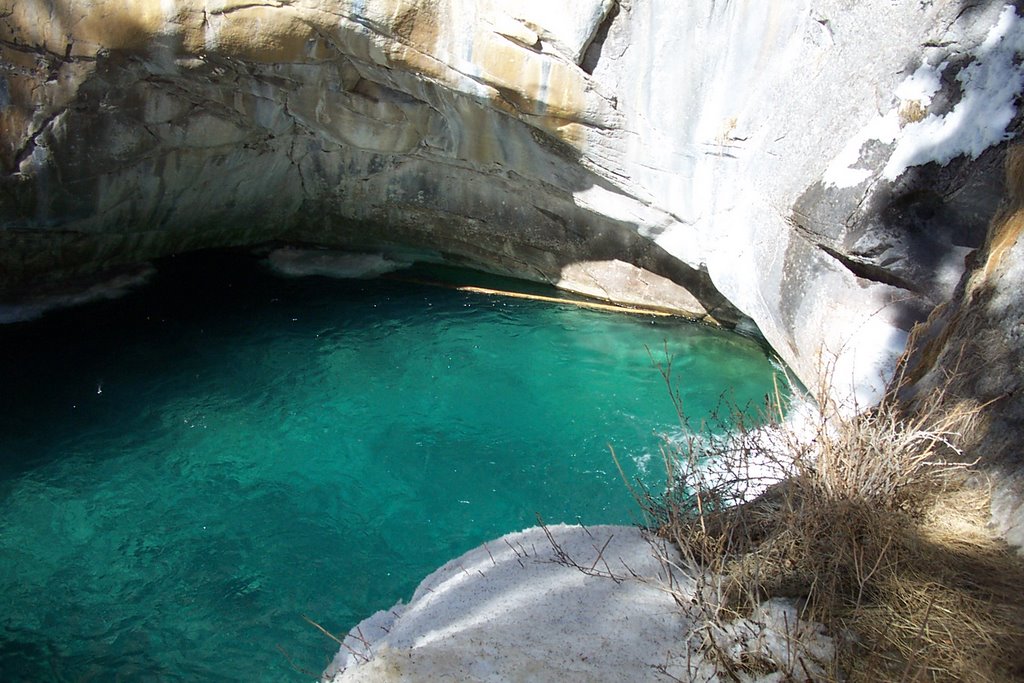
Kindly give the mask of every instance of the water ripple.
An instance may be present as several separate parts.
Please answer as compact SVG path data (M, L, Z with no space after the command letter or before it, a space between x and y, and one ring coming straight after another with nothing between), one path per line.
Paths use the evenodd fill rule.
M550 521L629 522L638 514L607 453L611 442L627 468L657 486L657 435L677 422L647 350L668 344L689 410L700 416L728 389L739 401L758 400L771 386L773 368L757 345L707 328L392 282L275 279L244 262L209 268L182 259L147 292L30 324L0 329L0 508L0 667L4 680L301 680L277 647L308 669L321 670L335 647L301 620L306 613L337 633L410 593L420 579L446 560L490 538L534 524L536 512Z

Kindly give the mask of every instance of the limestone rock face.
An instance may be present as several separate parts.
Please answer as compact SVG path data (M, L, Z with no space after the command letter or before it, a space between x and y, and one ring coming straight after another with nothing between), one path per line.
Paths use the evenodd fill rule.
M638 233L638 225L669 224L673 219L646 198L628 195L578 163L588 130L618 126L614 100L578 65L612 8L612 0L581 0L551 8L539 2L400 1L392 2L151 3L67 2L51 5L8 1L0 8L4 133L0 146L0 245L5 265L0 285L10 295L52 280L188 249L285 239L364 249L411 248L480 267L626 300L730 320L740 317L700 269L687 266ZM628 283L659 283L641 293Z
M730 323L751 319L802 380L811 385L833 358L837 382L866 402L901 349L910 326L951 293L1001 196L1005 139L1016 135L1021 26L1014 6L953 0L864 2L613 0L161 0L0 0L0 295L11 298L67 278L195 248L285 240L365 250L404 250L610 298L680 310Z

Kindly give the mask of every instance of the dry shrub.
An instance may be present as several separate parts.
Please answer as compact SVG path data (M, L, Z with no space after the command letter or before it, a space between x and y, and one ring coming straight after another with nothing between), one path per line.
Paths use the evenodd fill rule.
M679 596L680 604L699 613L707 634L723 633L731 619L749 615L768 598L787 597L798 603L802 619L823 623L838 644L834 661L774 667L793 680L823 679L863 681L954 680L989 681L1024 680L1024 569L1019 558L987 529L988 489L961 450L984 407L948 400L943 391L934 392L910 405L898 398L906 383L901 374L881 401L868 411L838 404L830 397L827 380L818 387L816 407L801 422L785 421L778 391L761 428L752 429L738 412L729 419L737 435L725 440L705 424L666 444L665 459L672 485L665 495L637 492L659 535L673 542L702 581L697 597ZM736 681L738 672L759 673L731 656L716 637L707 637L704 644ZM670 389L672 385L670 361L659 367ZM686 415L676 393L672 394L681 416Z

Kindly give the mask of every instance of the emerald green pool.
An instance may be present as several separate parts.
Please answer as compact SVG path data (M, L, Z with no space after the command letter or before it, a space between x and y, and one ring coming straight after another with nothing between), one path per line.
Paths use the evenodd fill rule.
M659 435L678 425L666 389L646 349L661 357L667 346L688 412L699 420L727 393L737 402L761 405L777 371L761 347L746 338L673 319L628 315L457 291L388 279L277 278L250 255L208 254L165 261L149 286L122 299L53 313L37 321L0 327L0 681L116 680L309 680L325 666L338 646L302 620L304 615L341 634L367 615L408 597L422 577L447 560L496 536L533 525L539 513L547 522L630 523L640 518L608 452L612 444L629 474L659 486Z

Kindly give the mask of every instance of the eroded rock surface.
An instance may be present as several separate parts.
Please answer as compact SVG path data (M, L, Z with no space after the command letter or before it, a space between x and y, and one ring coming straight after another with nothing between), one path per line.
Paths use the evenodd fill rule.
M867 402L882 383L911 326L950 295L1002 194L1001 169L1007 139L1019 131L1021 28L1015 4L936 1L816 2L576 0L572 2L437 0L176 1L124 3L111 0L0 0L0 291L9 299L57 281L189 249L280 240L365 250L403 250L616 299L677 310L730 323L749 318L808 386L833 364L836 382ZM947 142L922 145L931 133Z
M919 394L944 391L949 401L964 401L987 407L973 437L971 452L992 489L992 520L994 528L1012 545L1024 550L1024 453L1021 448L1020 430L1024 420L1024 305L1020 292L1024 277L1024 145L1012 147L1005 162L1007 199L992 221L983 248L976 253L952 300L936 309L921 331L922 341L920 352L913 358L915 375L921 375L912 389Z
M605 1L573 3L552 14L540 3L431 2L153 3L140 8L116 3L9 3L0 13L5 69L2 242L6 263L2 283L10 293L56 279L187 249L285 239L362 249L401 248L433 252L487 269L553 282L614 298L733 319L738 316L698 269L689 268L637 233L637 223L668 223L664 212L623 194L577 163L585 127L615 126L615 105L598 92L578 64L613 5ZM632 282L659 282L638 296ZM686 290L707 294L698 302Z
M717 681L724 666L708 646L708 638L714 638L722 655L738 662L755 659L764 666L761 674L739 673L737 680L749 683L785 680L788 675L823 676L821 665L835 656L834 645L820 625L800 620L795 606L783 600L766 601L749 617L725 622L709 637L700 609L682 609L673 596L688 604L702 583L677 568L684 563L674 549L632 527L555 525L506 535L451 561L423 580L408 605L398 604L363 621L344 638L342 647L321 680L332 683L353 683L359 681L440 681L444 680L577 682L602 681Z

